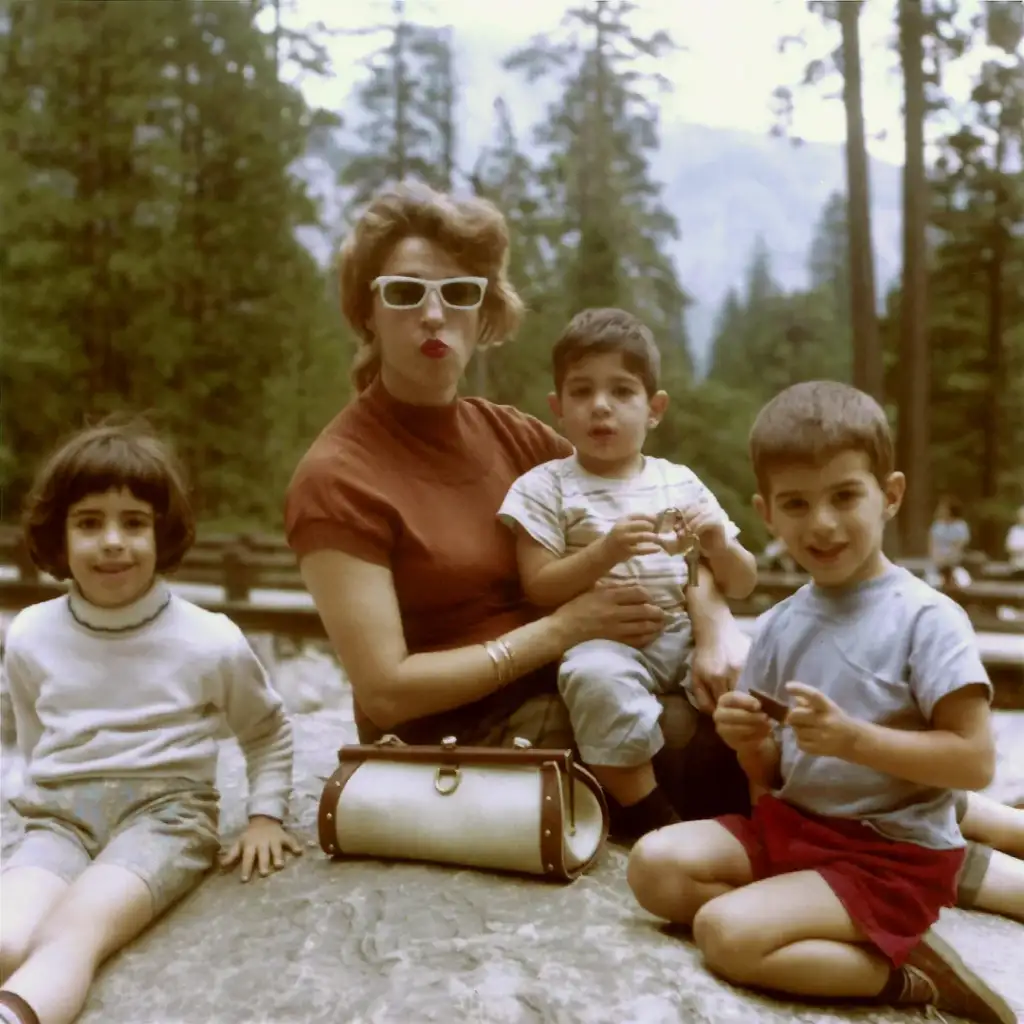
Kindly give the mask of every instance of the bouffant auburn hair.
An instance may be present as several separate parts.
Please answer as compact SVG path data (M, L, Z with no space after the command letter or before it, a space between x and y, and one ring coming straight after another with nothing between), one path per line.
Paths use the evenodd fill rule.
M445 249L473 276L487 277L488 285L480 314L480 345L499 344L513 336L524 314L524 304L508 278L509 232L505 218L493 203L478 197L457 197L441 193L420 182L407 182L383 188L370 202L341 247L338 261L342 312L360 341L350 374L357 391L363 391L380 372L380 348L368 325L372 309L371 286L396 244L409 237L423 238Z

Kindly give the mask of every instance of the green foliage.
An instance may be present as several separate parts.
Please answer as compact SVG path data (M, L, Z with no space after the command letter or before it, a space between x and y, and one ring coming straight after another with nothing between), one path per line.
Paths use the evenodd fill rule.
M954 492L963 501L979 545L996 554L1024 496L1024 474L1019 453L1024 449L1024 172L1012 156L1024 140L1024 58L1017 52L1009 60L987 61L982 66L964 123L947 138L932 178L934 248L931 267L929 325L932 353L930 388L932 410L931 447L935 493ZM900 386L901 366L896 356L901 295L890 294L886 328L890 393ZM996 4L992 16L1002 16Z
M346 111L346 130L281 80L282 60L317 75L328 69L317 35L256 26L264 2L0 0L0 345L0 492L4 519L15 515L39 458L64 433L113 408L145 410L176 440L196 482L201 516L226 528L280 529L282 495L299 456L349 396L347 370L355 341L340 322L336 284L297 240L297 228L315 226L333 234L294 168L310 154L333 164L349 212L386 182L409 177L490 197L506 213L511 231L510 274L529 308L518 338L477 354L464 389L549 419L550 350L571 315L589 304L631 308L652 327L661 346L669 412L648 441L649 452L689 464L717 494L754 550L766 539L752 507L746 433L761 403L792 382L812 378L851 379L851 312L847 200L834 194L824 208L807 258L808 285L787 291L773 278L768 239L757 241L743 286L727 295L717 320L709 379L695 381L684 326L689 297L668 253L679 229L649 168L659 144L659 60L674 47L666 32L640 36L631 0L580 3L566 11L560 30L508 56L507 65L530 80L556 83L560 94L539 125L516 125L506 103L496 102L493 141L465 168L456 163L459 86L451 30L415 24L396 0L385 23L368 27L366 71ZM926 24L930 107L943 102L936 70L986 38L1006 53L983 64L971 103L946 141L932 180L930 450L935 486L963 496L977 536L995 553L1013 510L1024 498L1024 182L1018 160L1024 123L1020 4L989 3L983 20L965 28L956 4L936 6ZM901 395L898 289L882 321L889 396ZM809 61L805 84L830 88L843 71L841 49ZM834 23L843 9L816 1L814 14Z
M0 56L6 71L0 86L0 133L6 142L0 170L0 306L3 310L3 456L0 461L6 516L15 515L41 454L70 430L118 408L148 412L175 439L192 473L202 514L276 518L296 448L309 440L314 425L300 411L312 393L312 407L322 413L325 370L334 374L336 341L328 345L328 309L321 272L295 236L296 227L317 222L318 212L291 167L306 151L310 131L330 120L309 110L299 93L279 80L271 39L254 25L255 5L183 0L134 4L9 0L0 23ZM315 46L307 70L323 71Z
M448 191L454 183L454 156L457 144L455 122L455 81L450 32L419 25L406 19L403 0L393 0L393 22L375 27L372 32L387 37L387 42L365 60L366 74L356 92L356 133L361 145L343 153L338 183L349 192L351 211L363 206L384 184L412 177Z

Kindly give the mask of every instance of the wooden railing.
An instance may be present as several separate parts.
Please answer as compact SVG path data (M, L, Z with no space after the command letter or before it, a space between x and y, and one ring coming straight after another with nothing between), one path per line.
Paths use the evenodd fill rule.
M303 585L295 560L282 538L272 535L205 535L200 538L170 580L186 584L202 584L218 588L224 597L205 595L195 599L206 608L228 615L247 635L270 634L293 641L325 641L323 624ZM967 610L978 635L983 659L997 690L997 706L1024 709L1024 584L983 577L962 590L949 591ZM18 531L0 526L0 565L9 569L0 579L0 612L12 613L65 592L65 586L40 575L27 557ZM761 571L756 591L747 600L730 602L744 629L752 628L754 616L791 594L807 580L802 574ZM261 591L294 592L296 600L287 602ZM1018 612L1014 621L996 613L1003 606Z
M228 604L239 605L251 602L254 591L269 590L305 592L305 588L293 554L280 534L205 534L199 537L171 578L180 582L221 587ZM1024 615L1013 621L999 615L999 608L1024 609L1024 583L1008 580L1003 566L990 562L988 575L981 575L965 588L951 588L946 591L965 608L978 629L1024 633ZM761 570L756 590L749 598L731 602L734 612L741 615L756 615L793 593L808 580L804 574ZM26 583L49 582L41 578L26 551L20 529L0 525L0 564L18 568L18 580ZM911 571L924 571L924 562L908 562Z

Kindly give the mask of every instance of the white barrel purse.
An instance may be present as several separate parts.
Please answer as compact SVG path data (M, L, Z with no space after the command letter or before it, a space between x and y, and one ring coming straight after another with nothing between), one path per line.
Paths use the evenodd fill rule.
M435 862L534 875L562 883L574 880L595 863L608 836L608 806L598 781L575 759L571 750L535 749L525 739L516 739L512 748L459 747L452 736L438 745L407 745L391 734L372 745L345 745L338 751L339 767L325 784L319 803L318 828L320 847L331 857L355 856Z

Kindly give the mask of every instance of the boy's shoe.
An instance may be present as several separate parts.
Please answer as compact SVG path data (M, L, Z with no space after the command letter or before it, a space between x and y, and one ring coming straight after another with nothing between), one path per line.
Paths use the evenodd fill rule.
M967 966L950 945L930 929L911 953L904 967L914 994L913 1002L926 1004L980 1024L1017 1024L1018 1018L1010 1005L981 978Z

